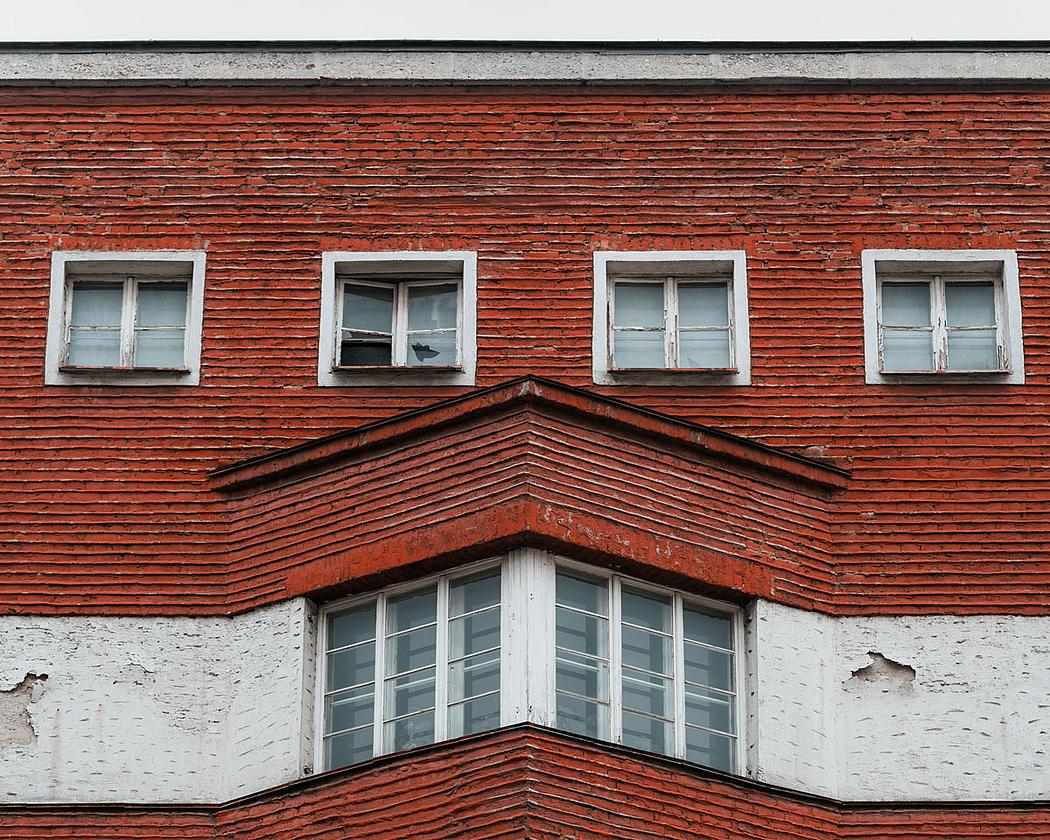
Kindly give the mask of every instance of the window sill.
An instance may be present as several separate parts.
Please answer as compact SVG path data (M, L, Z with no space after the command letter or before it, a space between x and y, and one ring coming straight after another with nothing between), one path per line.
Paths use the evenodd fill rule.
M880 376L892 378L899 377L953 378L960 377L974 377L989 378L1008 377L1012 372L1009 368L1000 370L926 370L904 371L879 371Z
M462 373L463 367L458 365L446 366L407 365L373 366L356 366L336 365L331 368L333 373L340 374L367 375L371 373L378 374L418 374L425 375L429 372L437 374L450 373Z
M62 366L58 369L61 374L93 376L106 375L118 377L132 375L183 376L189 375L189 368L181 367L174 368L162 367L103 367L81 366Z
M738 368L610 368L610 373L616 376L627 376L636 375L648 377L656 375L710 376L714 377L731 376L738 374Z

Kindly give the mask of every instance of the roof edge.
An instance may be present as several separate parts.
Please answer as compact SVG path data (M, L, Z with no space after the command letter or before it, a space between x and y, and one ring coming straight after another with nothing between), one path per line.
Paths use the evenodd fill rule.
M154 41L39 43L18 42L0 43L0 85L50 84L54 85L235 84L657 84L692 85L736 83L1050 83L1050 42L1042 41L729 42L545 41L383 41Z

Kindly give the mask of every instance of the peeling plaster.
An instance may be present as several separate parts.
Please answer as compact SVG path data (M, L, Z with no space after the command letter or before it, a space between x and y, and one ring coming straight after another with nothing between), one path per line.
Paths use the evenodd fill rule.
M28 707L39 700L44 690L44 682L49 678L46 673L37 674L30 672L12 688L0 690L0 748L9 747L28 746L36 742L38 735Z

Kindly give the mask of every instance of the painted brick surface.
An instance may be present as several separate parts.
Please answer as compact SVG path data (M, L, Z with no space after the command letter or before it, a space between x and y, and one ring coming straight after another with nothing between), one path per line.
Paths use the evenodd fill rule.
M620 750L610 750L545 731L516 728L443 745L420 753L412 753L278 789L207 811L180 809L142 811L85 806L61 810L25 807L0 809L0 834L24 840L78 838L213 838L217 840L273 840L372 838L392 840L414 837L430 840L498 838L614 838L621 840L706 837L715 840L753 840L863 838L1007 838L1032 838L1050 836L1050 805L943 805L897 808L844 806L831 800L806 798L762 786L740 782Z
M303 647L312 645L306 603L299 599L233 618L90 618L0 617L0 691L8 690L31 674L41 679L2 720L8 724L21 714L20 727L0 726L0 802L214 802L299 777L303 734Z
M485 386L527 372L589 385L591 252L608 249L745 249L749 255L753 388L623 387L606 389L630 401L791 449L817 451L853 468L854 481L840 499L835 521L838 611L862 613L1048 612L1047 374L1050 369L1047 212L1048 94L1037 89L915 87L904 89L655 89L9 88L0 93L0 467L6 475L0 517L0 611L218 614L226 611L226 556L214 547L226 524L202 480L215 467L431 403L452 391L426 388L320 389L315 384L320 253L326 249L468 249L479 251L478 383ZM1028 385L864 386L859 253L868 247L1017 248L1020 259ZM55 249L204 248L209 254L200 388L42 387L49 254Z
M804 789L846 800L1045 800L1050 798L1050 713L1050 649L1046 619L1019 616L829 617L757 600L749 627L750 654L749 760L758 779L794 788L805 778Z

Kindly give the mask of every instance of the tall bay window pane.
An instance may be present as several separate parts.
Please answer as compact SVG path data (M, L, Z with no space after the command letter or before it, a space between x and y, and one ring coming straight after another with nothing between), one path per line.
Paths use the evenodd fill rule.
M673 673L672 598L625 587L621 597L621 614L623 741L625 745L665 754L673 752Z
M688 760L728 772L734 771L735 755L735 683L732 621L729 616L686 603L683 608L683 622L686 756Z
M456 364L458 305L458 285L454 284L436 285L411 285L407 287L408 303L408 322L406 359L408 365L437 366L452 366Z
M325 764L329 769L360 762L372 758L375 690L376 603L372 603L330 614L327 619L326 646L326 689L324 703L324 732Z
M607 582L558 570L556 578L556 714L558 728L597 738L609 738L609 603Z
M432 587L387 600L385 651L386 655L386 672L384 702L384 747L387 753L432 743L434 739L437 619L437 587Z
M392 364L392 350L393 318L395 289L393 285L388 287L350 284L346 283L343 292L339 364L347 366L386 366Z
M498 569L479 576L451 582L449 587L448 704L448 735L454 737L495 728L500 725L501 599L501 577Z

